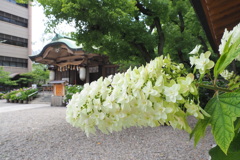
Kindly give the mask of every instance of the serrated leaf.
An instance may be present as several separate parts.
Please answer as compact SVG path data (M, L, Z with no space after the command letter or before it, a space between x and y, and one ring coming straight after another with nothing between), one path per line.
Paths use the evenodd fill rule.
M211 160L236 160L240 159L240 135L238 132L238 134L234 139L231 144L227 153L227 155L221 150L219 146L217 146L213 148L209 151L210 157L211 155Z
M216 79L219 74L220 73L240 54L240 46L239 48L240 43L240 39L238 39L229 49L227 52L227 53L222 54L216 63L215 67L214 68L214 76Z
M205 117L204 119L200 119L197 123L194 129L192 130L194 131L190 134L190 138L192 138L194 135L194 145L196 146L200 139L205 136L206 127L209 125L210 125L210 117ZM214 105L214 98L212 98L207 104L205 108L205 112L206 110L207 112L210 116L212 115L208 113L212 113L214 110L215 109L211 107L212 105L213 103Z
M235 134L234 131L234 122L236 119L236 117L240 117L240 93L226 93L219 96L217 96L211 99L206 106L205 110L209 115L210 113L211 117L207 117L203 120L200 120L195 127L191 136L194 136L194 140L196 144L202 136L203 137L205 133L205 129L209 123L212 127L212 132L214 136L215 141L225 154L227 153L229 146L233 139Z
M205 136L206 127L209 125L209 118L207 117L204 118L206 119L200 120L198 121L194 129L190 135L190 137L191 139L194 135L194 145L196 146L200 139Z

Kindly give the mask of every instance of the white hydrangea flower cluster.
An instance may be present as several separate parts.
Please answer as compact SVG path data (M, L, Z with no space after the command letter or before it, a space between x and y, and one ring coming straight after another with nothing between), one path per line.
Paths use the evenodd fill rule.
M231 31L227 31L229 30L225 29L223 36L221 40L221 44L219 46L219 53L222 54L226 52L234 43L240 40L240 23L234 27ZM240 54L236 59L236 60L240 61Z
M225 80L229 80L234 76L234 72L233 71L231 72L227 71L229 70L225 70L220 73L220 74Z
M204 74L206 73L206 70L209 70L214 67L214 62L209 59L209 58L211 54L212 53L208 51L204 53L201 53L200 56L196 55L197 54L199 53L200 45L197 45L189 54L193 55L195 56L189 57L191 66L194 66L195 64L195 68L199 70L199 73L203 75Z
M198 92L194 82L194 75L190 74L186 75L183 64L178 65L171 62L170 58L161 56L152 61L144 67L144 66L138 67L140 68L128 69L125 73L121 73L105 78L101 78L89 84L85 84L83 90L79 93L75 94L67 106L67 113L66 120L75 127L79 127L86 132L87 136L91 133L95 133L96 127L104 133L123 130L121 129L133 126L148 126L155 127L161 124L167 124L172 126L175 128L183 129L189 132L192 131L186 120L187 115L192 115L198 118L203 118L198 102ZM190 100L189 97L193 97Z

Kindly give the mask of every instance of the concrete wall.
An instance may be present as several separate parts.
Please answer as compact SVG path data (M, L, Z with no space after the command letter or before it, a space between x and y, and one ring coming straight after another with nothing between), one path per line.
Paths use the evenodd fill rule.
M17 46L11 45L0 43L0 56L6 56L10 57L21 58L28 59L28 48L24 47Z
M18 5L7 1L5 0L0 0L0 11L1 11L14 15L27 19L28 19L28 28L6 22L0 20L0 33L1 33L18 37L28 39L28 48L0 43L0 56L4 56L11 57L28 59L28 68L14 67L12 67L4 66L4 70L9 72L12 73L22 73L26 72L31 71L32 67L32 63L28 56L32 54L32 16L31 18L32 8L30 4L28 8L26 8Z
M28 8L23 7L7 1L5 0L0 0L0 10L14 15L24 18L28 19L29 15L28 10Z
M30 4L28 7L28 55L32 55L32 8ZM28 58L28 71L32 71L32 60L31 62L30 58Z
M0 21L0 33L2 33L14 36L23 38L28 39L29 35L28 30L28 28L17 25L10 23L2 21Z
M15 67L3 66L3 68L6 72L15 73L24 73L28 72L28 68Z

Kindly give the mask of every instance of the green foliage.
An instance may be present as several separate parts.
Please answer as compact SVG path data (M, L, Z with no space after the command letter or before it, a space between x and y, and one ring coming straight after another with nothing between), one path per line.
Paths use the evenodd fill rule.
M201 26L197 20L196 21L196 16L194 11L192 7L185 1L179 0L181 1L172 1L172 3L170 7L169 8L169 19L163 27L166 41L165 44L164 48L165 54L171 54L171 59L172 57L174 61L189 64L188 59L189 55L188 54L191 50L196 44L200 44L203 46L203 50L204 52L210 49L209 45L206 40L204 32L202 30Z
M76 32L71 34L78 42L83 44L85 51L100 53L109 55L112 62L135 61L140 64L144 64L157 56L171 53L175 60L177 60L183 63L187 63L188 52L194 47L196 43L204 45L204 50L207 50L208 44L204 42L207 41L201 26L196 17L193 9L189 1L185 0L172 1L166 0L120 0L116 1L108 0L87 0L61 0L57 1L47 0L37 0L44 8L45 14L49 19L48 28L53 30L56 25L64 21L75 24Z
M219 146L216 146L209 151L209 153L212 159L210 160L238 160L240 156L240 133L238 133L232 142L227 153L227 155L221 150Z
M138 60L131 60L127 61L126 59L126 61L120 60L121 61L117 61L116 64L120 64L118 71L120 72L124 72L131 67L132 68L137 67L141 65L142 64L136 61Z
M34 62L33 67L33 68L31 72L24 73L20 74L21 78L20 77L17 81L18 84L22 84L26 85L27 84L32 84L30 83L40 85L44 84L49 77L49 70L47 70L47 66L43 64L35 64Z
M85 50L109 55L112 61L119 61L136 62L136 64L143 64L160 55L166 55L170 52L173 59L186 64L190 64L186 60L191 49L197 44L202 44L204 52L208 50L208 45L206 39L198 21L197 21L189 1L185 0L172 1L166 0L120 0L116 1L108 0L61 0L57 1L47 0L37 0L45 8L45 13L49 18L49 27L54 27L59 23L63 21L74 22L77 31L73 35L79 43L83 44ZM212 78L210 69L214 66L212 61L206 68L206 64L210 62L209 57L210 53L208 51L207 56L199 56L192 57L191 65L195 65L195 69L202 75L197 80L193 75L194 82L190 81L189 77L184 80L184 85L188 86L193 84L199 87L214 91L214 96L208 102L204 110L198 107L194 109L195 104L184 104L189 107L188 112L194 115L196 111L204 114L204 119L200 119L197 123L191 135L194 139L195 145L204 136L207 126L211 125L214 138L218 146L214 148L209 152L213 160L221 159L222 160L239 159L240 155L239 136L240 120L240 103L239 76L235 76L234 79L225 79L229 84L219 85L218 77L229 65L235 59L240 60L240 39L239 35L240 23L233 31L224 33L219 50L221 55L216 64L213 71L214 76ZM95 124L107 120L109 123L103 123L101 127L105 125L118 123L120 119L118 113L123 111L123 109L113 110L118 112L109 117L108 111L112 109L116 100L123 99L126 104L125 108L130 102L125 101L137 92L128 93L129 95L124 97L121 93L123 86L129 90L127 83L119 83L120 80L130 82L128 75L124 78L118 78L114 85L120 88L116 91L104 92L97 86L92 83L81 92L83 96L75 100L75 102L68 107L69 115L67 115L69 121L76 121L75 126L82 126L88 133L95 132ZM164 98L179 94L177 88L176 84L170 83L161 90L165 96L157 98ZM103 99L95 99L100 95L104 95L104 98L111 97L105 104L105 110L92 110L98 105L102 106ZM148 113L152 118L155 113L161 118L164 115L159 111L155 111L151 113L146 111L146 105L141 106L144 110L144 114ZM183 110L178 116L181 123L186 123ZM111 87L111 80L106 79L106 88ZM202 80L207 76L210 82L204 85ZM121 124L128 125L134 123L129 119ZM92 121L84 120L91 114L97 114L89 117L95 119ZM160 70L167 67L162 64L156 64ZM149 99L149 107L153 103L157 101L156 99ZM95 88L99 89L99 95L97 96L90 94L97 93ZM171 105L163 105L165 111ZM143 116L135 116L140 119L145 122ZM137 112L130 113L126 109L129 117ZM111 128L110 131L119 130L119 128ZM141 89L139 94L138 99L143 94ZM135 72L135 78L138 79L140 75L136 76L138 72ZM169 80L173 81L169 72ZM147 76L143 76L141 80L145 80ZM191 101L195 103L200 103L196 100ZM177 127L174 122L170 125ZM77 105L77 109L71 110L71 107L75 108ZM97 83L102 83L101 78ZM192 99L193 95L186 98ZM150 75L155 70L151 70ZM184 86L180 91L184 91ZM119 117L115 120L113 117ZM199 95L196 93L195 98Z
M12 90L14 91L11 91L5 94L4 97L6 99L11 99L12 95L14 95L19 91L16 90Z
M32 74L33 72L34 78L33 83L40 85L45 84L46 80L48 80L49 76L49 71L47 67L47 65L42 64L38 64L34 63L33 65L33 69Z
M30 95L25 92L19 92L21 93L18 98L18 100L27 100L28 99L28 95Z
M231 41L231 36L227 42L225 49L225 51L222 55L218 60L215 66L214 70L214 74L215 78L217 78L218 74L224 70L238 55L239 57L240 49L239 45L240 43L240 37L236 43L229 47L229 45L228 43L232 42Z
M35 75L32 75L29 71L28 73L24 73L20 74L22 77L15 81L19 84L23 84L26 85L32 82L33 82L34 76Z
M190 136L194 136L195 145L196 145L202 136L203 138L207 126L211 125L214 138L217 144L217 146L210 151L210 156L211 154L213 160L221 159L222 160L238 159L240 155L239 137L240 119L240 103L239 80L239 76L238 76L227 70L223 70L230 65L234 59L240 61L240 55L239 57L240 49L240 39L239 34L240 24L238 24L231 32L225 31L219 47L219 51L221 55L215 66L214 71L214 78L213 85L207 86L200 84L200 86L210 89L214 90L215 94L213 98L206 104L205 111L212 117L206 117L202 120L199 120ZM218 81L218 77L219 73L225 79L224 83L219 87L217 82L222 82Z
M195 145L201 137L204 136L204 132L208 124L212 126L212 130L215 140L218 145L223 151L225 153L227 153L229 146L233 139L235 134L234 123L237 117L240 117L240 93L224 93L224 94L217 96L216 96L209 101L205 109L206 112L211 115L211 117L207 117L204 119L199 121L194 130L192 134L193 135L195 135Z
M11 86L12 85L16 85L16 82L15 81L11 81L9 74L11 74L9 72L5 72L3 69L3 67L0 67L0 85L7 85Z
M31 96L36 96L38 89L32 88L19 88L21 89L11 91L5 94L4 97L5 99L14 100L29 100L27 99Z
M66 86L66 94L64 98L64 102L67 103L72 99L73 94L81 92L81 91L83 88L83 86L78 85L74 85L72 86Z
M4 93L1 93L0 91L0 98L1 100L4 96Z
M27 2L34 1L32 0L16 0L17 4L18 3L26 4Z

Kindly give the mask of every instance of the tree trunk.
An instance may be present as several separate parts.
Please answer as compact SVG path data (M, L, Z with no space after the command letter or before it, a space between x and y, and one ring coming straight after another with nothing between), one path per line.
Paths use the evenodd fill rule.
M163 55L163 51L165 39L163 31L161 25L160 19L159 17L155 17L154 20L155 25L157 29L158 37L158 53L159 57L161 55Z
M183 53L179 48L178 51L177 50L179 58L181 63L187 64L187 65L191 66L190 62L189 61L185 61L183 55Z
M147 63L150 62L151 58L150 53L149 53L144 45L145 44L141 44L134 42L129 43L139 50L142 55L144 59Z
M181 33L183 33L185 28L184 20L182 14L183 13L179 11L178 13L180 24L179 26L180 28Z
M161 26L160 18L156 16L153 20L154 24L157 29L158 37L158 56L163 55L163 51L164 45L165 40L164 33ZM142 5L139 0L136 0L136 6L142 14L144 14L148 16L154 16L154 12L151 10ZM153 28L151 28L152 27L154 26L151 26L150 29L151 32ZM149 55L151 59L151 57L149 53L148 52L148 57Z

